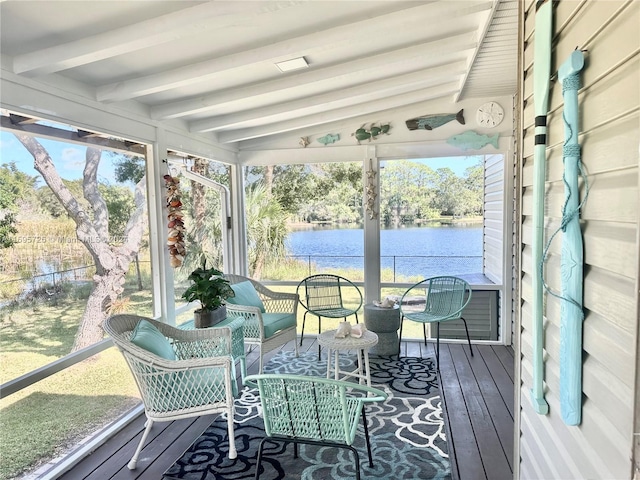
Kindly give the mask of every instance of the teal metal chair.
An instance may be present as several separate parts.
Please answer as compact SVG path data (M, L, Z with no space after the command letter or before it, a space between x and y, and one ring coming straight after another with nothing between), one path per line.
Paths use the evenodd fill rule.
M301 304L305 310L300 340L300 346L303 340L306 317L309 313L318 317L318 334L322 333L321 318L342 318L346 321L347 317L354 315L357 323L359 323L357 311L362 307L363 299L362 294L357 286L347 278L332 274L315 274L304 279L298 284L297 291ZM345 306L343 294L346 290L355 295L357 300L353 307ZM320 357L320 346L318 351Z
M368 403L384 401L388 394L378 389L343 381L323 378L284 374L264 374L248 376L245 380L245 384L258 387L261 401L266 437L260 442L256 467L255 480L259 478L265 441L277 441L294 444L294 458L298 457L298 443L349 449L355 456L356 478L360 480L360 461L358 452L352 445L354 441L360 416L362 416L369 463L369 467L373 467L372 454L364 406Z
M405 320L422 323L425 345L427 345L426 324L435 323L437 340L436 359L439 368L439 352L440 322L459 320L463 321L472 357L473 353L466 321L462 316L463 311L471 299L472 291L468 283L462 279L452 276L439 276L424 280L412 286L403 294L400 304L401 323L400 328L399 339L401 343L403 325Z
M242 328L243 319L236 319L227 326L192 330L179 329L157 321L137 315L119 314L107 318L103 323L103 328L120 350L129 366L140 392L147 419L144 432L136 450L128 465L128 469L135 469L139 455L154 423L219 413L226 413L228 426L229 448L229 459L237 458L234 431L234 394L237 390L232 349L232 328Z

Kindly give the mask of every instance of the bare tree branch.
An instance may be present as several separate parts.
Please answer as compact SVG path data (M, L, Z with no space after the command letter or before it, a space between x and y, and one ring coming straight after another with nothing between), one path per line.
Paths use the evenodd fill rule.
M94 214L94 219L93 224L101 241L108 243L109 239L108 224L108 212L106 203L99 191L98 184L97 174L100 162L102 151L88 146L86 153L86 157L85 166L83 174L83 193L84 197L92 207Z
M36 139L27 135L15 133L16 137L34 157L34 167L43 177L47 184L76 224L76 233L79 241L85 246L96 262L97 273L101 274L100 268L109 270L115 266L115 259L107 243L101 241L89 215L83 209L76 199L66 186L59 175L48 153Z
M36 139L27 135L15 133L16 137L34 157L34 166L76 224L76 235L93 257L96 269L96 274L93 279L93 288L87 300L86 305L74 343L73 352L103 339L103 332L100 327L110 308L124 290L125 276L131 263L139 251L143 236L145 205L145 191L146 181L144 176L137 184L134 199L136 207L125 227L125 241L118 247L109 245L108 230L109 219L106 202L98 190L97 171L102 153L93 147L87 149L83 181L83 196L92 204L94 216L84 211L77 200L66 186L56 170L48 153Z

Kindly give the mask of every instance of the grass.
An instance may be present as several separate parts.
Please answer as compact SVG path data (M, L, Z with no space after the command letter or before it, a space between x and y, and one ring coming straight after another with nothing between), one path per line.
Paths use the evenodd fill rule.
M0 407L0 480L15 478L58 456L87 436L113 421L140 401L137 387L121 354L112 348L1 400ZM8 381L60 358L70 352L86 302L90 287L79 286L62 290L54 296L33 295L29 300L3 307L0 318L0 383ZM149 315L151 309L151 292L134 290L135 278L128 278L123 302L129 310ZM144 284L150 285L148 277Z
M5 479L15 478L62 454L81 439L114 420L139 402L138 392L124 359L116 349L112 348L99 354L0 401L1 449L0 478Z

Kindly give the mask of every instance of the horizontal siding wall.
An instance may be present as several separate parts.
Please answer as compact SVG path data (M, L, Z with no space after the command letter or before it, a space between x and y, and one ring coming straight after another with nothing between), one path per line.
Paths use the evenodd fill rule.
M470 340L490 340L494 341L498 340L498 291L473 291L471 300L463 312L463 317L466 321ZM440 327L440 334L441 338L454 339L467 339L463 320L454 320L456 321L441 322ZM431 329L431 336L435 338L435 325Z
M545 293L545 397L549 405L549 415L538 415L531 404L530 393L533 384L532 347L532 277L538 270L532 263L533 159L534 134L533 61L535 26L535 3L529 0L524 5L524 43L521 47L524 70L522 103L521 248L520 376L521 380L519 426L520 477L534 479L631 478L632 466L638 308L637 300L639 205L638 179L640 132L640 1L578 1L564 0L554 3L554 38L552 72L556 71L576 47L587 50L585 67L581 74L583 85L579 91L580 145L590 187L588 199L581 212L585 260L584 276L583 395L582 423L578 426L566 426L560 415L559 383L560 343L560 300ZM554 80L550 98L547 144L547 179L545 201L545 243L560 225L564 196L562 148L564 137L562 85ZM562 237L560 232L550 246L548 259L545 263L545 280L554 292L561 291L560 260Z
M496 284L503 284L504 246L504 180L504 155L499 155L485 156L484 195L483 253L483 260L484 274Z

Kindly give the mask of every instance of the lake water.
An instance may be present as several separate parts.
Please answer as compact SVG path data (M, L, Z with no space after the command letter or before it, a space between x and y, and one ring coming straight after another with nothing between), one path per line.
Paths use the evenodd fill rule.
M396 229L386 229L381 231L381 265L383 269L388 268L403 276L478 273L482 272L482 225L469 226L444 225L440 226L411 227ZM290 255L315 264L319 270L347 268L363 269L364 234L362 229L352 228L318 228L291 232L287 240L287 248Z

